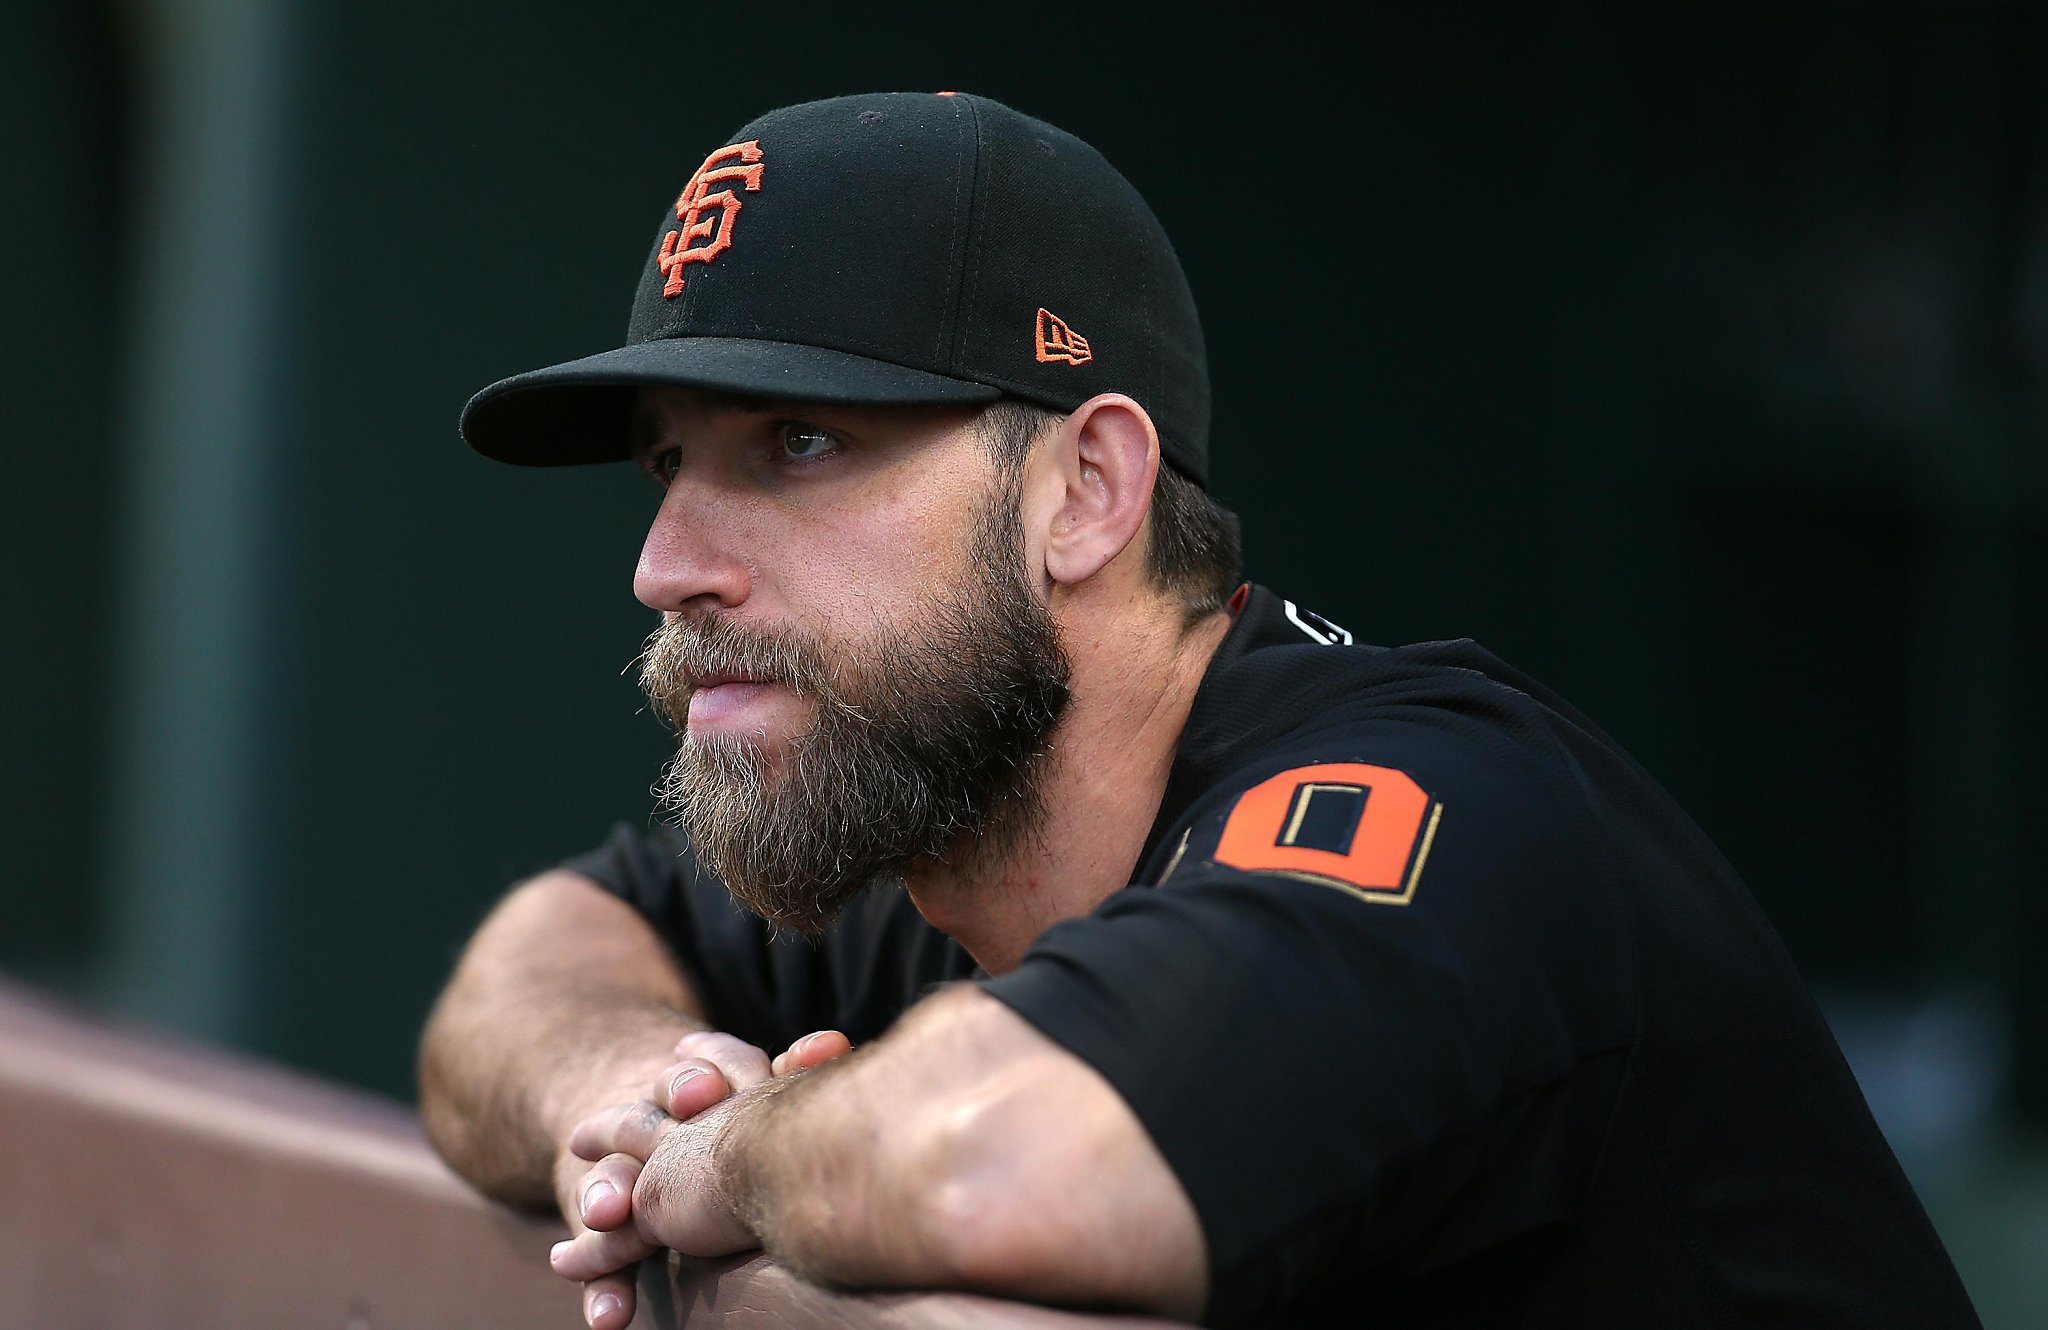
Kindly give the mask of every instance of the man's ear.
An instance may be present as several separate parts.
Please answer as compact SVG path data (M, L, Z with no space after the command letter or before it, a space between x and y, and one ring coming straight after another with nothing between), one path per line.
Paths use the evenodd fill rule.
M1061 489L1047 532L1045 571L1053 583L1072 586L1084 582L1109 564L1137 538L1149 508L1159 460L1158 434L1148 414L1133 399L1115 393L1099 395L1082 404L1061 424L1051 452Z

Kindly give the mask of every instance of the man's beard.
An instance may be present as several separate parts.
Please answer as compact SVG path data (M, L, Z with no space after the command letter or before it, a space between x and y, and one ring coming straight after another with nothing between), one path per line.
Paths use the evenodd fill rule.
M1067 704L1070 666L1050 613L1026 588L1014 480L1001 486L977 521L967 574L957 586L938 589L904 626L860 644L831 642L788 628L743 628L732 621L671 615L651 638L642 660L641 686L683 737L656 790L662 807L740 904L773 923L809 933L823 931L862 889L899 879L914 862L945 860L957 869L999 857L1032 827L1042 806L1041 778L1049 739ZM757 736L687 735L690 679L726 674L778 683L814 701L816 720L792 741L779 764Z

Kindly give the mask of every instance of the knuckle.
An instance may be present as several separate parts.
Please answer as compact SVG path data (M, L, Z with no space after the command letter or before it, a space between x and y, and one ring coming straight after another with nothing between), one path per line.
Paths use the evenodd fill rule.
M731 1049L720 1050L714 1060L730 1080L736 1077L756 1076L770 1064L768 1056L763 1050L743 1044Z
M722 1065L733 1061L744 1061L751 1057L763 1057L761 1050L736 1036L720 1032L711 1034L701 1046L703 1051L702 1055L717 1061Z

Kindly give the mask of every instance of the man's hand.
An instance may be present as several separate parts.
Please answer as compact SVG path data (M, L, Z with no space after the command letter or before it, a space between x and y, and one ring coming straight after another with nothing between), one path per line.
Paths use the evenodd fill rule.
M558 1188L575 1237L555 1247L550 1262L558 1274L585 1282L584 1313L593 1330L620 1330L633 1319L635 1264L667 1246L696 1255L721 1255L755 1246L752 1236L732 1218L715 1188L713 1149L730 1099L775 1078L792 1075L843 1055L851 1046L841 1033L826 1030L806 1037L775 1058L733 1036L706 1030L683 1037L674 1050L682 1060L661 1075L648 1098L603 1108L575 1127L557 1169ZM643 1169L660 1147L665 1160L658 1174L643 1181Z

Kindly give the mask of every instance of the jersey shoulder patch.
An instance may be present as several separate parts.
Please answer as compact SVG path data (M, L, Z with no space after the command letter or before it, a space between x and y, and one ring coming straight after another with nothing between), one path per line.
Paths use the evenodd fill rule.
M1242 792L1231 809L1212 857L1216 863L1248 872L1278 874L1340 889L1371 903L1406 905L1413 899L1444 809L1405 772L1361 763L1320 763L1285 770Z

